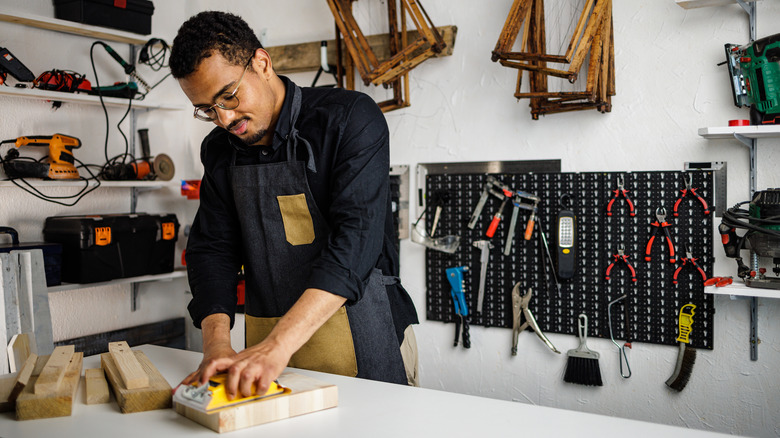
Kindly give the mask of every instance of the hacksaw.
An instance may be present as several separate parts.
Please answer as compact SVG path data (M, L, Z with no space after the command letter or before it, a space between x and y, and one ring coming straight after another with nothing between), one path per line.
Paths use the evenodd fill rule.
M268 391L263 394L255 394L250 396L234 398L232 401L228 399L225 387L227 378L227 374L223 373L212 376L206 384L198 386L197 383L188 385L180 385L174 390L173 401L208 414L216 412L246 403L290 394L292 389L281 386L277 381L273 381ZM253 393L256 387L252 385Z

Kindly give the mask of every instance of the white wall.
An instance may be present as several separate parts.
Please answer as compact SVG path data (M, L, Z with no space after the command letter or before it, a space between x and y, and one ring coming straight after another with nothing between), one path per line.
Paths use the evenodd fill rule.
M512 0L477 2L463 0L425 0L423 4L436 25L458 25L454 56L429 60L411 72L411 107L386 114L391 130L391 157L394 164L429 162L542 159L562 158L563 171L681 170L685 161L728 161L728 205L748 199L747 150L736 141L703 139L696 134L699 127L725 125L729 119L747 118L747 112L733 106L725 67L715 65L723 60L723 44L747 42L747 17L737 5L685 11L670 0L623 0L614 2L617 86L611 114L588 111L551 115L532 122L527 102L513 99L515 72L489 60ZM759 361L749 361L749 302L716 296L714 351L700 351L689 385L681 394L673 393L664 385L678 353L673 347L635 343L630 355L633 377L620 379L614 346L608 340L592 339L589 346L600 352L604 388L590 388L562 383L565 356L554 356L529 332L520 337L518 357L510 357L511 329L472 327L472 349L451 348L452 325L425 321L424 248L404 240L401 249L403 283L413 297L422 320L416 331L420 348L422 383L425 387L515 401L750 436L780 435L780 377L780 300L759 299ZM333 38L333 22L325 1L297 0L242 2L234 0L155 1L154 34L171 41L179 24L193 12L215 8L241 14L256 30L266 29L267 46ZM172 284L165 299L152 292L142 295L143 316L130 314L127 287L61 294L53 311L64 338L72 333L93 332L184 314L184 283ZM97 109L62 109L50 116L45 103L0 98L3 139L25 134L45 119L52 132L71 132L87 138L94 129L94 142L102 146L102 116ZM39 239L41 221L51 211L61 214L93 210L107 211L128 208L127 193L116 189L90 195L73 209L45 207L28 196L1 189L0 223L17 226L26 241ZM190 122L185 115L154 112L145 120L157 140L176 161L177 179L198 177L197 147L207 127ZM23 58L30 68L39 72L73 59L80 62L67 67L84 71L88 66L88 40L56 37L73 51L45 55L33 52ZM762 140L759 145L758 188L780 187L776 172L778 140ZM354 5L366 33L383 33L384 2L361 0ZM780 4L775 0L758 1L758 36L780 33ZM191 217L194 207L174 193L142 195L142 207L164 205ZM20 28L3 23L0 44L17 52L41 33L15 34ZM24 5L2 0L1 7L44 15L51 14L51 1L28 1ZM734 275L734 266L716 246L716 274ZM562 352L577 345L575 337L550 334L551 340ZM186 103L171 81L160 93ZM293 78L304 86L311 81L312 74L298 74ZM384 89L368 88L369 93L383 99ZM69 318L81 308L91 317ZM554 27L548 15L548 33ZM100 312L111 316L91 318Z

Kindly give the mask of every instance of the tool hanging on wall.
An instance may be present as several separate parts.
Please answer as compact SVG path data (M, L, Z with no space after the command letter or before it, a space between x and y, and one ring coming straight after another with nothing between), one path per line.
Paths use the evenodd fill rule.
M328 0L328 4L334 17L338 30L343 38L350 59L354 64L365 84L393 86L394 98L378 104L384 112L409 106L408 72L419 64L441 52L447 46L418 0L391 0L387 2L390 33L390 58L381 64L357 23L352 13L352 0ZM416 41L408 43L407 13L418 33L419 37ZM346 66L351 70L351 65Z
M617 253L613 255L613 261L609 265L606 271L605 279L610 281L611 272L615 265L618 261L622 261L629 271L631 275L631 282L637 282L636 272L634 267L630 263L628 260L629 256L625 254L625 250L624 245L620 245L617 249Z
M63 134L55 134L50 136L42 135L21 137L11 140L3 140L0 144L6 144L11 143L15 145L15 149L10 149L3 158L3 167L6 174L9 178L36 178L62 180L69 179L79 179L80 177L74 163L73 149L81 147L81 141L77 138ZM48 147L48 157L45 163L19 155L18 148L27 146Z
M437 238L431 237L426 230L425 217L428 211L433 205L431 202L427 202L425 208L412 226L411 241L417 243L432 249L450 254L455 252L459 246L460 240L460 236L456 235L449 235Z
M539 115L594 108L603 113L611 111L611 96L615 95L614 38L611 0L587 0L577 21L568 49L564 55L549 54L547 49L544 2L540 0L514 0L491 58L493 62L497 61L503 66L518 69L515 98L531 98L531 113L534 120L538 119ZM553 77L568 79L569 83L575 83L588 55L586 91L549 91L548 78ZM523 71L529 71L529 92L521 91ZM569 64L569 68L565 70L549 68L547 62ZM520 35L519 51L512 51Z
M482 313L485 290L485 286L487 275L487 269L490 253L490 249L494 247L490 241L486 240L481 240L473 242L473 246L480 250L480 261L481 267L479 284L477 305L476 312Z
M620 377L627 378L631 377L631 370L626 352L626 348L631 348L631 343L627 340L622 347L617 342L613 333L613 328L611 314L612 316L611 308L617 302L626 299L627 295L624 294L616 299L609 302L608 307L608 321L610 337L611 341L618 349L620 365ZM627 318L625 322L626 330L628 330L629 322ZM628 306L627 302L624 302L624 306ZM624 369L624 362L625 364L625 372Z
M530 326L540 340L552 351L558 354L561 354L545 335L539 327L535 318L529 308L529 304L532 297L532 289L529 287L527 293L521 296L520 293L520 281L514 285L512 292L513 328L512 355L517 356L517 344L520 333Z
M586 314L580 314L578 318L578 332L580 343L576 349L572 349L567 352L568 359L564 376L564 381L566 382L591 386L603 386L599 363L599 353L591 350L586 345L587 341L588 319Z
M622 197L626 202L629 208L629 215L632 217L636 216L634 204L628 195L629 190L624 188L624 179L623 175L617 175L617 188L611 192L613 192L613 196L607 205L606 212L607 210L607 216L612 216L612 208L615 201Z
M518 214L520 209L531 211L524 234L524 239L529 241L532 236L536 221L536 214L540 200L540 198L534 194L523 191L514 191L512 198L513 209L504 249L504 255L510 255L512 244L514 240L515 231Z
M468 271L468 266L460 266L446 269L446 275L451 287L450 293L453 301L455 316L455 334L453 346L458 346L461 326L463 327L463 348L470 348L469 322L468 318L469 314L464 291L465 287L464 272Z
M702 277L702 281L706 284L707 278L706 274L702 268L696 264L696 258L693 258L692 253L686 245L686 257L681 257L682 265L678 266L673 275L673 284L678 285L678 277L683 268L687 265L698 270L698 271Z
M564 280L573 279L576 269L576 256L577 228L576 217L573 211L564 207L564 200L572 201L570 195L566 194L561 197L561 209L557 217L557 243L556 258L557 278Z
M645 253L645 261L649 262L652 260L651 253L656 234L662 234L662 239L665 239L669 250L669 263L673 264L676 262L675 249L669 230L671 226L665 219L666 215L666 211L664 207L660 207L656 209L656 221L651 223L651 227L650 237L647 243Z
M693 174L684 174L683 177L685 184L685 188L680 190L681 191L681 195L677 200L674 205L673 210L673 217L679 217L678 210L681 203L688 193L693 197L697 198L700 203L701 203L704 210L704 214L706 215L710 213L708 203L696 192L697 188L692 188L692 184Z
M677 391L682 391L689 381L696 358L696 350L689 346L690 341L689 337L692 331L694 311L697 305L691 304L685 304L680 308L678 321L679 327L679 334L676 340L679 342L678 356L674 370L672 374L665 383L669 387Z

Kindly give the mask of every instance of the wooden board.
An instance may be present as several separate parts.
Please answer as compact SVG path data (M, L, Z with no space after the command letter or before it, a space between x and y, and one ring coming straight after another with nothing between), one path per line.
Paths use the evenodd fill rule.
M85 392L86 404L99 404L109 402L110 396L108 386L103 368L85 369Z
M207 414L189 407L175 403L174 408L180 414L208 428L220 433L232 431L336 407L338 403L338 388L334 385L291 372L285 372L278 379L280 384L293 390L289 395L251 402L211 414Z
M66 371L70 364L72 355L76 352L73 345L65 346L56 347L46 363L38 378L35 383L34 389L35 395L43 395L54 394L57 390L64 376Z
M170 408L172 404L172 388L142 351L134 351L137 360L148 377L149 386L144 388L128 389L124 384L118 369L110 353L101 354L101 365L112 388L121 412L126 413L142 412L152 410Z
M8 397L9 402L13 403L19 395L28 384L37 363L38 356L35 353L28 356L25 362L21 367L16 379L15 384Z
M9 364L11 372L18 372L24 363L32 352L29 339L29 336L26 332L21 334L17 334L12 337L7 348Z
M109 342L109 351L114 362L122 378L125 387L129 389L134 389L149 387L149 381L148 377L128 345L126 341Z
M71 415L73 402L79 386L83 357L83 353L79 352L73 354L57 390L53 393L42 395L36 394L33 389L36 381L50 356L42 356L38 357L37 363L29 382L18 397L16 401L16 416L18 420L25 420L66 416Z
M11 373L0 376L0 412L7 412L13 410L14 406L14 402L10 401L10 397L11 393L15 386L17 381L17 373Z

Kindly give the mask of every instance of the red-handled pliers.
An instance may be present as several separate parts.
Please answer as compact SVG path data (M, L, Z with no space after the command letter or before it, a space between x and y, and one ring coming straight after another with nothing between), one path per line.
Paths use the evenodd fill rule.
M673 214L676 218L678 215L678 208L683 199L689 193L698 199L702 205L704 209L704 214L707 215L710 213L708 205L704 198L697 193L696 192L697 188L692 188L692 181L693 175L689 173L689 174L682 176L685 182L686 188L681 190L682 195L678 198L674 205L673 210Z
M666 211L664 207L658 207L656 213L657 221L650 224L653 228L651 230L651 237L650 237L646 247L646 252L645 261L651 261L651 252L656 233L660 230L663 230L666 241L669 249L669 262L674 263L676 262L674 245L668 229L672 225L665 221Z
M701 267L696 264L697 259L692 257L692 253L686 245L686 257L681 257L682 265L678 266L673 275L673 284L677 284L677 279L679 274L683 268L688 262L692 266L696 268L702 276L703 282L707 282L707 278L706 274Z
M612 208L614 202L621 196L625 199L629 207L630 216L635 216L634 205L630 198L627 196L628 190L624 188L624 180L622 175L618 175L617 180L617 189L612 191L614 195L607 205L607 216L612 216L611 208Z
M620 245L617 249L617 254L613 254L613 260L608 267L606 271L606 280L610 280L610 275L611 271L615 265L618 260L622 260L631 273L632 279L632 283L637 281L635 268L628 262L628 255L625 255L624 250L624 246Z

